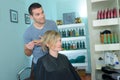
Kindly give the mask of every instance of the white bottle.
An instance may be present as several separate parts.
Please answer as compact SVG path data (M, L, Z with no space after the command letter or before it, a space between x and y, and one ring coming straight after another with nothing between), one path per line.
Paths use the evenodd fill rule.
M117 55L114 55L114 65L115 65L114 67L115 69L119 69L120 67L119 63L120 65Z

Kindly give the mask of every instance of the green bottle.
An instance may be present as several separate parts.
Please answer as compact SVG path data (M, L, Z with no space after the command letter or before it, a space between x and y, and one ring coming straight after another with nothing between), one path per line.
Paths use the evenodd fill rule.
M75 32L75 36L78 37L79 35L79 27L78 29L76 28Z
M77 49L80 49L79 42L78 40L77 43Z
M82 45L83 50L85 48L85 44L83 40Z
M106 34L104 34L104 44L108 43L107 42Z
M116 32L114 35L115 43L118 43L118 38Z
M62 47L64 51L65 45L65 44L66 43L62 42Z
M70 50L70 42L68 42L68 50Z
M112 32L111 37L112 35L112 41L110 42L114 43L115 42L114 39L114 34Z
M81 31L83 32L81 32L83 37L84 35L84 30L83 27Z
M80 40L80 49L82 49L83 48L82 43Z
M110 38L110 34L107 34L107 41L109 45L111 43Z

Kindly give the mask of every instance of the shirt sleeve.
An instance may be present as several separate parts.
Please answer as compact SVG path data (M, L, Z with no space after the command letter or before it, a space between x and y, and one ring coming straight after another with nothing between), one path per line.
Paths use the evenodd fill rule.
M31 40L30 34L31 35L29 31L27 29L23 35L24 43L25 44L26 44L30 42Z

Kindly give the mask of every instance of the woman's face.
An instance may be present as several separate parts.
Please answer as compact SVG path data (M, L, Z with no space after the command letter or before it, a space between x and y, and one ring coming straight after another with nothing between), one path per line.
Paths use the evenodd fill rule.
M62 50L62 45L61 38L58 38L55 43L54 46L52 43L48 45L49 50L51 50L57 52Z

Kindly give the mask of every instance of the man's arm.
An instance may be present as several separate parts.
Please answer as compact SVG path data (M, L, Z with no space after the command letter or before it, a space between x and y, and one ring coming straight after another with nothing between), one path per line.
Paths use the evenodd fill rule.
M41 42L41 40L36 40L32 41L27 44L25 44L24 48L24 52L27 56L31 56L32 54L33 49L35 45L40 46Z
M32 55L32 50L27 48L25 44L24 49L24 51L25 55L30 56Z
M32 55L32 51L34 47L35 46L34 41L32 41L27 44L25 44L24 48L24 52L27 56L31 56Z

